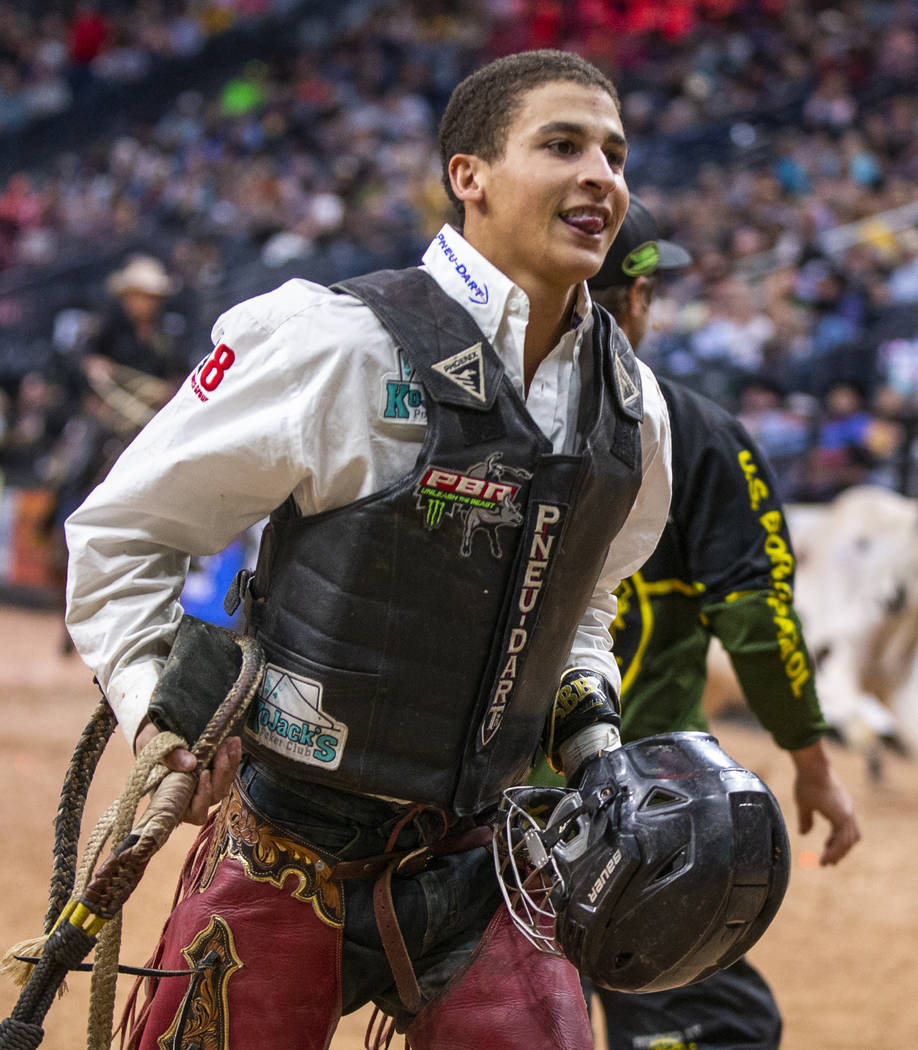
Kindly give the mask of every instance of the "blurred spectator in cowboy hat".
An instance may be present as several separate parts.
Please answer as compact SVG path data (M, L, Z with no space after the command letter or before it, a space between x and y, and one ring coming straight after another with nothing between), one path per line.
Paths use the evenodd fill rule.
M103 479L122 450L177 390L191 368L184 349L185 319L171 308L179 286L159 259L141 254L130 257L104 284L111 302L96 321L90 320L76 342L77 368L67 361L68 382L72 383L78 402L50 456L47 481L55 491L55 502L47 522L53 558L57 563L63 588L66 555L62 522L82 502L88 492ZM69 652L68 635L64 637L63 648Z
M160 260L150 255L135 255L109 277L105 287L112 301L94 333L87 339L81 359L81 370L90 388L123 423L126 429L138 429L170 398L189 370L189 362L181 346L185 323L182 316L166 309L177 289L177 284Z

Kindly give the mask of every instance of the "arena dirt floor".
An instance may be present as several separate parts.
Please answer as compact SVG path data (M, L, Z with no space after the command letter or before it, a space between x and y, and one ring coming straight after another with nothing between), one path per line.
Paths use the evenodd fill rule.
M777 795L792 827L793 871L788 895L780 913L751 956L771 982L786 1018L782 1050L884 1050L918 1046L918 995L916 989L918 942L918 764L892 755L885 760L881 783L872 782L862 757L833 747L836 766L857 801L865 839L838 869L822 870L815 863L825 826L801 838L793 822L791 763L756 729L733 719L716 718L715 731L725 749L764 778ZM62 631L55 613L0 607L0 827L0 950L40 932L47 904L53 822L60 786L72 749L99 696L79 658L60 654ZM122 961L140 963L146 958L167 912L178 867L194 831L180 828L152 862L141 886L126 906ZM73 1050L85 1044L89 976L78 973L70 978L70 992L52 1005L44 1023L46 1050ZM116 736L103 757L87 806L87 830L121 789L130 762L126 744ZM343 1019L331 1050L360 1050L368 1011ZM19 993L7 977L0 975L0 1017L7 1017ZM118 1000L125 996L132 979L122 977Z

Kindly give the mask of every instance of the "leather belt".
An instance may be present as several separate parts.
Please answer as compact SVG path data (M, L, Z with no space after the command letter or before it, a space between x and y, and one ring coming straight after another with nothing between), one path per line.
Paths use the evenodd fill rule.
M441 839L431 844L408 851L392 851L366 858L349 861L339 861L332 866L329 874L332 879L345 879L376 877L388 867L393 866L399 875L411 875L420 872L438 857L454 854L490 844L492 837L491 826L483 825Z
M407 1009L413 1013L419 1013L424 1001L398 921L393 902L391 884L393 876L408 876L422 871L436 858L489 845L492 838L492 827L485 825L442 838L431 844L408 851L388 851L382 854L359 860L338 862L330 870L331 879L374 878L373 897L374 913L382 944L394 978L399 997ZM390 838L390 843L405 824L402 822Z

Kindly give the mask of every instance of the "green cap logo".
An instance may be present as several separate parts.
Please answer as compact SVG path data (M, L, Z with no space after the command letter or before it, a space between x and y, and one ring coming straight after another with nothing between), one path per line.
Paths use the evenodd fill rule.
M659 263L660 255L657 241L647 241L632 250L624 259L622 263L622 270L628 277L635 277L649 274L656 270Z

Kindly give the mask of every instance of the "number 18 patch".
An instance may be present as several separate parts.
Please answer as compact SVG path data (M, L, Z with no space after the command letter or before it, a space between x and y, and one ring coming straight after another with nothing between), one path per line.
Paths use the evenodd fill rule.
M190 382L195 395L203 402L207 402L211 394L216 391L223 379L225 374L233 364L236 358L234 351L221 342L214 350L191 375Z

